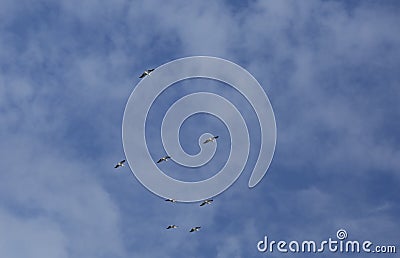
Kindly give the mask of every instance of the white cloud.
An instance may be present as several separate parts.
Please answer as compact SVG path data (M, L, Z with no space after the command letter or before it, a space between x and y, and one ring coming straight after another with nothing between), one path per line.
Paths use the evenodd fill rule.
M0 190L3 205L0 212L2 229L14 232L0 242L9 243L4 251L10 257L28 256L33 257L73 257L124 256L128 251L141 257L197 255L196 251L211 244L207 232L213 232L217 238L225 232L209 230L207 226L216 226L220 221L219 213L229 210L234 218L245 212L242 207L256 210L275 223L268 226L273 232L283 229L288 234L300 236L306 226L309 233L322 235L327 228L351 223L354 230L367 229L370 222L376 230L382 218L389 223L376 232L384 235L397 225L387 214L394 214L393 209L382 209L360 220L345 203L339 188L332 192L318 187L319 181L308 182L316 186L298 190L282 183L283 179L301 180L302 172L322 177L323 173L340 173L330 167L337 164L350 169L352 179L362 177L368 168L383 169L396 176L400 165L395 144L382 133L393 130L384 128L384 121L396 118L398 107L384 103L399 96L397 73L392 71L398 64L400 35L394 32L399 20L395 9L362 3L350 8L339 2L308 1L301 3L286 1L257 1L250 4L248 9L233 11L222 4L197 2L185 5L176 0L167 4L154 1L129 3L125 2L63 1L58 6L57 13L45 20L28 20L46 1L29 9L29 4L14 4L4 0L0 9L1 30L0 47L0 118L2 142L2 168ZM249 69L267 90L276 114L278 130L277 154L273 162L274 168L261 183L263 197L274 202L265 206L248 200L247 188L232 187L222 198L234 196L237 200L221 209L217 200L204 214L185 205L175 209L160 210L160 200L142 188L136 180L125 182L124 176L111 178L105 166L122 153L120 142L120 123L125 102L141 70L184 56L199 54L226 57ZM209 248L222 257L255 247L240 236L244 227L240 227L216 246ZM316 228L309 225L291 229L285 228L287 215L294 212L301 218L309 214L320 224L328 222L333 213L339 221ZM185 228L172 237L163 228L174 217L186 227L193 222L205 224L204 231L188 236ZM260 238L258 228L245 233L245 237ZM25 26L6 27L26 16ZM310 164L319 170L307 171L297 170ZM11 245L17 240L22 240L18 250ZM369 189L368 184L359 184L356 189ZM370 203L360 203L361 209L367 209ZM273 183L290 189L275 189ZM120 213L120 209L129 210L129 214ZM44 249L44 243L51 243L51 247ZM352 193L347 185L345 193ZM335 213L336 209L342 209L343 213Z
M4 142L9 148L8 150L2 149L1 154L5 159L4 166L9 168L1 176L1 191L3 207L10 209L15 217L4 210L6 220L11 220L12 224L5 222L9 231L13 232L12 237L9 241L24 240L19 243L18 248L26 252L39 255L34 257L60 257L51 255L56 254L80 257L96 257L100 254L112 254L118 257L123 254L123 243L119 229L120 225L118 208L105 189L100 185L91 165L84 164L79 161L69 160L68 155L64 156L58 150L42 144L32 139L23 138L17 139L13 138ZM46 251L45 246L54 242L53 246ZM42 249L44 253L49 252L49 256L40 256ZM37 229L39 238L35 239L34 233ZM35 242L28 242L29 238L34 238ZM14 249L9 249L11 258Z
M7 210L1 209L0 212L0 228L2 232L0 235L0 252L2 256L11 258L28 257L40 257L44 258L57 257L62 258L69 257L68 252L67 242L63 233L58 224L48 220L47 218L24 218L7 212Z

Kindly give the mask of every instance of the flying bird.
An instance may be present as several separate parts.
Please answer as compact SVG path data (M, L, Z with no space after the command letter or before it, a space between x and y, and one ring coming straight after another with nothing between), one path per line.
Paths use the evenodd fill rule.
M156 162L159 163L165 161L166 161L171 158L170 156L166 156L161 158Z
M143 78L148 75L150 75L151 72L155 70L153 69L149 69L145 71L144 71L140 77L138 78Z
M208 199L204 201L199 205L202 206L203 206L207 204L210 204L214 201L212 199Z
M175 229L179 226L174 225L170 225L165 229Z
M167 198L169 199L165 199L165 201L174 203L175 202L177 201L174 199Z
M119 162L115 165L114 169L115 168L123 167L125 162L127 161L125 160L123 160Z
M211 137L205 140L203 143L204 144L211 142L213 142L218 138L220 137L218 136L213 136L215 137Z
M191 228L190 232L195 232L199 231L201 227L200 226L196 226L196 227Z

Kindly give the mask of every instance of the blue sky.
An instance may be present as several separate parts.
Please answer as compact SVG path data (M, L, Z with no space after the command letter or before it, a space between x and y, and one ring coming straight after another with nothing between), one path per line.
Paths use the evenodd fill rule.
M274 240L323 240L335 236L337 229L346 228L350 239L370 240L377 244L399 244L400 153L399 149L400 93L400 57L399 4L395 1L198 1L106 1L18 1L2 0L0 4L0 126L1 143L0 204L0 255L7 258L122 257L303 257L304 254L258 253L256 245L265 235ZM246 118L252 139L249 162L240 178L227 191L216 197L213 204L200 208L197 204L167 203L141 185L126 166L115 172L113 165L124 157L121 135L122 119L125 105L143 70L161 65L175 59L194 55L208 55L227 59L244 67L258 80L268 95L275 113L278 137L274 158L266 176L254 189L248 189L247 183L258 152L260 136L254 114L239 95L214 82L195 82L192 91L209 91L222 94L240 107ZM174 176L189 180L199 180L224 164L229 144L227 129L215 118L205 115L195 117L182 127L182 144L189 153L195 150L198 136L209 130L219 131L221 136L216 157L209 165L210 171L202 169L187 177L185 169L172 163L165 164L164 169L173 169ZM164 152L159 135L162 115L156 112L167 109L182 93L177 85L159 98L151 111L153 118L148 124L149 144L153 156ZM195 225L203 226L200 232L189 234L188 230ZM164 230L170 223L181 227L174 231ZM325 253L323 257L340 257L340 254ZM369 256L363 253L348 256Z

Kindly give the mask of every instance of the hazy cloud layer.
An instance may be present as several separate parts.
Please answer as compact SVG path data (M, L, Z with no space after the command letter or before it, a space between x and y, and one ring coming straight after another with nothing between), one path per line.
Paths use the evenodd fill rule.
M368 239L381 244L395 244L398 239L399 154L400 76L397 70L400 64L399 6L397 2L353 1L235 1L215 2L147 1L133 2L121 1L35 1L2 1L0 5L0 117L1 153L0 196L0 257L24 257L260 257L266 255L257 253L256 245L266 234L276 240L324 240L335 235L338 228L346 228L351 239ZM123 158L121 124L125 104L142 71L182 57L192 55L212 55L234 61L251 72L267 92L275 112L278 134L275 156L267 175L256 188L249 190L247 184L251 169L247 167L237 182L227 191L217 197L212 205L201 207L196 204L170 204L147 191L132 175L127 167L114 171L113 164ZM229 90L216 87L215 92L244 106L246 102ZM170 163L163 165L165 171L172 170L176 173L194 172ZM155 137L150 140L152 155L164 152ZM179 88L160 103L168 107L181 92ZM159 113L149 125L156 135L162 117ZM200 232L189 234L188 229L197 225L203 226ZM225 161L211 162L208 169L219 168ZM179 224L178 230L170 231L163 229L170 224ZM226 134L221 136L220 146L228 145ZM183 135L196 130L194 121ZM251 134L253 141L259 137L255 129ZM250 152L253 156L257 151L254 143ZM250 127L258 126L250 119Z

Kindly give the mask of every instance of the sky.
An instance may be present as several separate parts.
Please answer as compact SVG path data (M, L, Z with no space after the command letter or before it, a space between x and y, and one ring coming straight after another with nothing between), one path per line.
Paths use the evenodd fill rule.
M263 239L292 241L336 239L338 229L346 229L349 240L371 241L376 245L396 245L398 254L349 254L324 252L323 257L399 257L400 247L399 239L400 125L400 30L400 4L396 1L182 1L96 1L92 0L32 1L1 0L0 5L0 127L0 256L9 258L38 257L42 258L199 257L301 257L316 254L258 252L257 243ZM140 81L139 76L145 69L158 67L175 59L198 55L214 56L234 62L249 71L263 87L272 105L276 119L277 139L274 157L266 175L256 187L249 189L247 184L260 148L260 132L254 111L242 96L222 83L203 79L186 80L173 85L157 98L146 122L146 136L149 152L155 160L166 153L159 134L164 112L178 99L197 90L220 94L231 101L245 117L251 142L248 162L238 180L210 204L200 208L198 203L168 203L145 188L134 176L129 166L114 170L115 163L125 158L122 140L122 119L129 96ZM181 127L180 138L184 150L191 154L198 153L198 137L207 131L220 135L216 155L206 166L197 169L180 166L172 161L158 167L176 179L198 181L211 177L226 163L230 146L229 132L222 122L211 115L199 114L187 120ZM199 232L189 234L189 228L202 226ZM174 231L164 229L171 224L179 225Z

